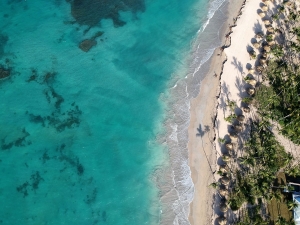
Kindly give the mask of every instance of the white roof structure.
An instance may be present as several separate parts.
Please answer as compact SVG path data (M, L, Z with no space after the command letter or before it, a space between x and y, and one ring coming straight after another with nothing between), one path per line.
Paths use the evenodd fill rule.
M298 207L296 209L295 207L293 211L294 215L294 220L296 225L300 225L300 194L293 194L293 200L296 201L297 205L298 203Z

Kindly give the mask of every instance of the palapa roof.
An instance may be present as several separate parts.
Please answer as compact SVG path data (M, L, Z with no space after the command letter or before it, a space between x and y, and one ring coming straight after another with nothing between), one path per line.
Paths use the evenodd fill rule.
M228 205L227 207L226 203L220 203L220 210L223 212L227 212L228 210Z
M237 120L241 122L244 121L245 117L244 115L239 115L238 117L237 115Z
M267 44L271 46L275 44L276 44L274 40L266 43L269 43Z
M261 12L260 11L259 16L263 18L264 16L265 18L265 13L263 12Z
M256 42L252 44L254 45L253 46L258 49L260 46L261 45L257 42Z
M246 82L251 85L254 86L256 85L257 81L254 79L249 79L251 80L247 80Z
M238 125L235 125L234 127L236 131L241 132L242 130L242 126Z
M228 184L230 181L229 177L225 176L223 176L220 180L222 184Z
M236 141L238 137L236 134L230 134L229 136L232 141Z
M265 20L263 21L265 25L269 25L270 23L270 21L269 20Z
M268 7L269 6L265 5L263 6L262 7L263 12L264 11L268 11Z
M225 143L225 148L228 150L232 150L233 148L233 144L231 143L227 143L226 145Z
M256 71L254 69L250 69L249 68L248 73L252 74Z
M253 88L249 88L248 87L247 92L249 95L253 95L255 93L255 89Z
M220 189L219 192L220 195L223 196L227 196L228 194L228 190L224 189Z
M264 46L264 50L267 52L270 52L271 49L269 45L265 45L267 46Z
M243 107L243 109L242 107L243 111L247 113L250 112L250 108L248 107Z
M217 220L219 224L220 225L226 225L227 223L227 219L225 217L221 216L222 217L218 217Z

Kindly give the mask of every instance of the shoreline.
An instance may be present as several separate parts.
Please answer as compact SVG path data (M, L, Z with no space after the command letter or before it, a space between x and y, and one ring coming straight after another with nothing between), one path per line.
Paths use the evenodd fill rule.
M191 225L198 224L212 224L214 220L213 219L214 198L215 192L209 185L210 183L214 182L215 178L213 174L217 168L217 154L216 147L214 142L216 138L215 127L215 121L217 117L218 97L219 99L221 88L221 77L227 58L223 52L223 55L218 47L208 61L209 69L201 83L200 87L200 91L196 98L191 99L190 106L190 123L188 129L189 139L188 143L189 159L189 164L191 171L191 175L194 185L194 198L190 205L189 221ZM243 7L245 1L239 1L238 3L234 2L226 2L227 6L227 19L224 23L224 27L220 30L221 42L226 48L230 46L230 41L225 37L230 30L229 25L233 24L233 19L236 18Z

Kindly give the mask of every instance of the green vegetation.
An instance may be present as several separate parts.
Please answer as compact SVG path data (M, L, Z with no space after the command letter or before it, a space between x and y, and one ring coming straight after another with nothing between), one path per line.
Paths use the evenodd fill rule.
M272 131L272 127L271 122L278 126L281 134L296 144L300 144L300 48L300 15L297 11L293 1L288 1L278 8L277 13L271 17L281 25L275 29L269 25L268 32L263 38L269 45L263 45L264 50L260 54L264 57L257 60L264 65L256 66L257 71L262 75L263 83L255 87L255 94L248 97L243 98L242 103L248 107L251 103L256 107L259 118L253 118L248 125L249 131L247 134L248 137L240 149L242 153L242 157L237 157L237 168L233 169L232 178L232 183L233 187L229 192L227 203L233 211L239 210L239 221L234 224L243 225L253 224L268 225L290 225L295 224L292 218L292 210L298 205L290 200L290 195L281 191L284 189L290 189L286 183L284 174L295 177L300 175L300 169L299 162L293 157L291 153L287 153L276 139ZM224 120L230 122L234 122L237 117L234 113L235 104L229 104L231 114ZM279 34L276 40L274 31ZM250 77L246 77L245 81L250 80Z

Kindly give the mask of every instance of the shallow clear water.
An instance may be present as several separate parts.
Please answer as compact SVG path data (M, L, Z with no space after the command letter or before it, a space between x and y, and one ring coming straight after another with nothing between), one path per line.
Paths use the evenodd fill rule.
M1 224L72 224L76 225L93 224L129 225L158 224L161 219L160 193L154 181L154 171L169 164L167 149L155 141L157 133L162 131L162 122L165 118L164 104L161 100L161 94L166 92L171 80L184 75L191 43L206 16L208 4L206 0L180 0L124 1L122 5L118 0L108 2L111 6L95 4L91 6L93 0L86 0L87 5L82 5L76 0L72 3L61 0L40 1L4 0L0 2L0 63L2 68L10 70L10 77L0 80L0 138L1 142L0 157L0 169L2 176L0 187L0 201L2 205L0 212ZM81 41L93 38L98 43L86 52L79 48ZM113 10L109 13L100 7L107 7ZM98 31L104 32L100 37L95 37Z

